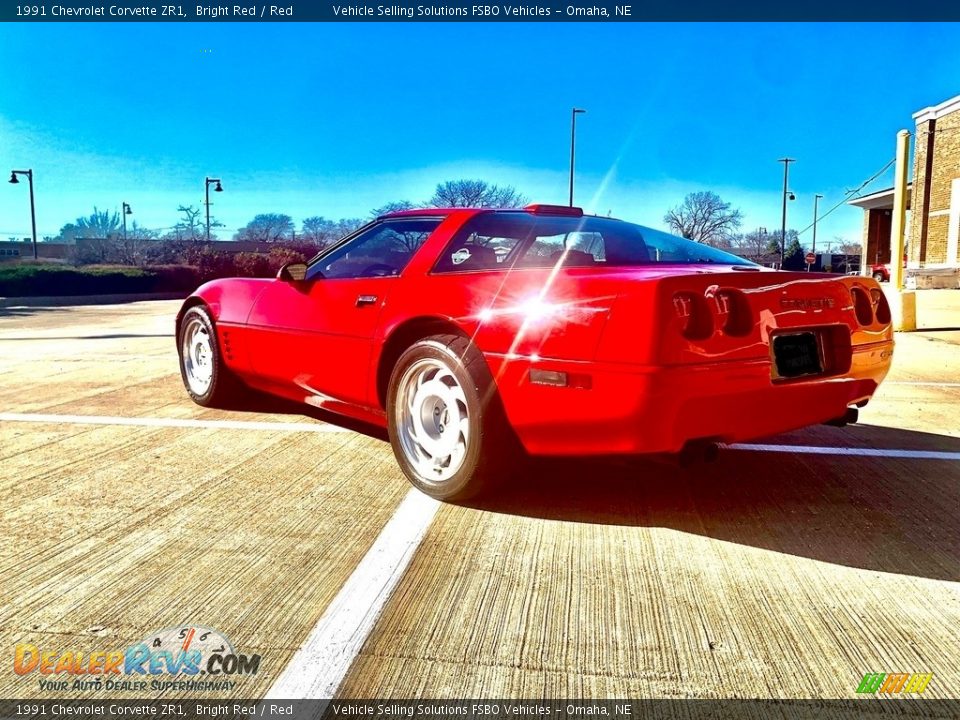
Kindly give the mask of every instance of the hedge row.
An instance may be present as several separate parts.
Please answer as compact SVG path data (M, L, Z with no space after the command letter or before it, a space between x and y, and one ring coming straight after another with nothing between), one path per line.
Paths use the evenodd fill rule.
M183 292L185 296L207 280L226 277L273 277L284 263L304 261L314 253L309 247L303 249L284 247L275 248L267 255L252 253L231 254L206 247L189 258L190 264L137 267L113 265L93 265L74 267L61 265L21 263L0 264L0 297L56 296L139 293Z
M200 284L197 268L186 266L161 266L149 268L137 268L121 266L90 266L79 268L56 265L21 265L0 265L0 296L14 297L27 296L56 296L135 293L172 292L182 291L186 294Z

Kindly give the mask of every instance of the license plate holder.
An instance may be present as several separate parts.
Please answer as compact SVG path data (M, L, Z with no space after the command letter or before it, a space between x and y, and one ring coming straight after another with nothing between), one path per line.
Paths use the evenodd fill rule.
M815 332L801 332L778 335L773 338L773 351L776 373L779 378L788 379L823 374L823 368L818 337Z

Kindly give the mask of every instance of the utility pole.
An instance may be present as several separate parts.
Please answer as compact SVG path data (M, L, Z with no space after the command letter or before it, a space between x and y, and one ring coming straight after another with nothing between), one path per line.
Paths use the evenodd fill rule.
M816 256L816 238L817 232L818 210L818 203L819 199L823 198L823 194L815 194L814 199L814 215L812 229L813 232L812 237L812 245L811 252ZM809 265L808 270L809 272Z
M777 161L784 163L783 195L782 200L782 223L780 245L780 269L782 270L785 257L785 237L787 221L788 176L789 164L796 160L785 156Z
M570 156L569 191L569 206L572 207L574 200L574 178L575 156L576 119L577 114L587 113L584 109L573 108L571 114L571 133Z

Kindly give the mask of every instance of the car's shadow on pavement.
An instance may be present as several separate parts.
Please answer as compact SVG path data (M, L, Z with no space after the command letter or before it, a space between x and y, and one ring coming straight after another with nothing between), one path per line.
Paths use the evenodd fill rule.
M945 460L752 451L724 449L715 463L688 467L647 460L533 460L509 483L469 506L492 512L562 521L667 528L850 567L950 581L960 581L960 460ZM818 446L914 449L960 452L960 438L879 427L860 425L844 429L816 428ZM809 431L779 437L771 442L801 445L810 443Z
M667 528L850 567L960 582L960 459L945 460L844 454L819 454L723 449L716 462L685 467L666 459L622 458L537 458L523 463L515 476L482 497L462 505L489 512L550 520L599 524ZM859 424L842 428L819 426L761 441L783 445L960 453L960 437ZM387 442L386 430L306 406L258 394L243 401L242 411L308 416Z
M387 431L377 426L324 410L254 391L239 399L232 405L225 409L247 413L260 413L295 416L300 418L307 417L344 428L385 442L389 442Z

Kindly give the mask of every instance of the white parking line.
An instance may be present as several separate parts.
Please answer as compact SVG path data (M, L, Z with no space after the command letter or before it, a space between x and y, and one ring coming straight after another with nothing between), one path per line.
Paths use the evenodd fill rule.
M362 647L425 534L440 505L438 501L411 489L364 557L328 607L306 640L266 694L264 700L293 699L328 699L335 695L352 663Z
M348 432L347 428L325 423L268 422L261 421L214 420L167 418L105 416L93 415L76 415L13 413L0 413L0 421L61 424L116 425L130 426L216 429L256 430L327 433L332 432Z
M286 432L314 432L321 433L352 432L348 428L326 423L312 423L164 418L19 413L0 413L0 421L57 424L115 425L129 426L277 431ZM960 460L960 452L878 448L853 448L849 447L736 443L722 446L728 449L746 451L827 455L838 455L917 459Z
M856 456L890 458L925 459L960 461L960 452L895 449L835 447L795 445L753 444L736 443L722 446L728 449L746 451L824 455Z

